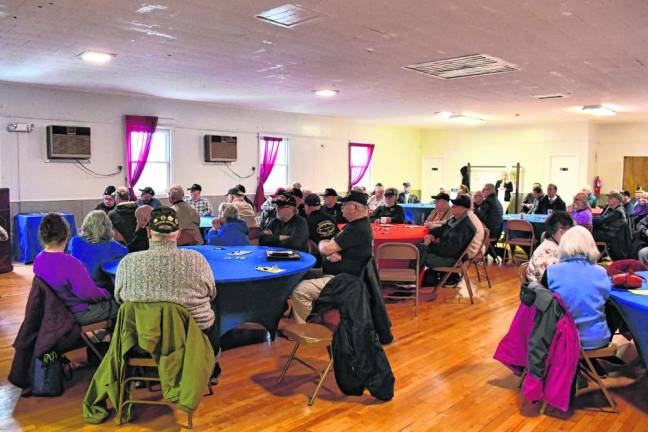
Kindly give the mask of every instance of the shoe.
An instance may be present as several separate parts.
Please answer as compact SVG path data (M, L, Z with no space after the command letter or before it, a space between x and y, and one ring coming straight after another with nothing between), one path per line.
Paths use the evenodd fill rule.
M451 275L443 286L445 287L454 288L458 285L462 278L456 275Z
M211 377L210 378L210 384L214 386L218 384L221 374L221 369L219 363L217 362L214 368L214 370Z

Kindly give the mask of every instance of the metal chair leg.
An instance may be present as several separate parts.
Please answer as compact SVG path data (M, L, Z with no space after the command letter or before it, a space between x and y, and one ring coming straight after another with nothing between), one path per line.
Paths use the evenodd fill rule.
M485 261L483 261L482 264L484 268L484 270L488 285L488 288L491 288L491 282L488 273L487 266Z
M462 265L462 275L464 278L466 282L466 286L468 291L471 304L474 304L472 287L469 279L468 274L464 265Z
M313 394L309 400L308 405L311 406L313 405L316 399L318 393L323 385L324 382L333 365L333 359L332 356L326 368L322 374L320 375L320 379L316 388Z
M544 400L542 406L540 410L540 415L545 415L547 406L547 402L545 401Z
M188 426L187 428L191 430L193 427L192 420L193 412L191 409L188 413Z
M292 361L295 357L298 349L300 345L299 342L296 342L292 351L288 359L283 368L280 376L277 383L281 383L285 376Z

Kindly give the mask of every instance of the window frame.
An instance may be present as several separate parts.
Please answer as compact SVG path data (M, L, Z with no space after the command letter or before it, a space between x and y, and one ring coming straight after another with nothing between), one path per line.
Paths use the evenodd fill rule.
M287 137L282 135L272 134L259 134L258 139L258 144L257 148L258 154L258 158L257 156L259 167L262 163L261 157L263 153L262 146L264 143L263 136L271 136L281 138L280 149L281 151L281 146L284 146L285 156L285 164L279 164L275 163L271 177L278 165L279 166L285 166L285 178L283 183L277 186L273 186L267 183L269 182L267 180L264 184L264 190L266 191L266 195L270 190L273 194L278 187L286 187L290 178L290 150L289 141ZM276 158L279 159L279 154Z
M375 152L375 144L364 142L350 141L348 148L348 168L349 172L348 174L349 178L348 181L350 186L351 180L351 173L353 172L353 168L357 166L352 164L352 155L354 147L359 148L364 148L371 147L373 152ZM372 153L372 157L370 161L367 169L363 176L355 186L364 186L368 191L371 190L371 175L372 167L374 159ZM362 183L366 180L366 184Z
M166 164L166 170L167 184L161 189L156 185L155 189L156 191L156 197L167 197L165 192L173 183L172 175L173 171L172 169L173 135L173 130L170 126L160 125L155 129L154 135L160 132L165 132L167 136L166 143L166 161L154 161L147 160L146 165L152 164ZM141 177L137 183L133 185L133 189L137 190L140 183ZM151 185L142 185L146 187ZM153 145L153 137L151 145Z

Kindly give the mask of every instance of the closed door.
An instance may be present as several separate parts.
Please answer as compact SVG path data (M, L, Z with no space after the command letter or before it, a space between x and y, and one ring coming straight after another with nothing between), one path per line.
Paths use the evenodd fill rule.
M623 189L632 192L636 191L640 187L644 190L648 189L648 157L624 157L623 185Z
M421 202L428 202L432 199L429 197L438 193L440 187L444 185L443 170L443 158L427 158L427 157L422 160L421 197Z
M555 184L558 188L558 193L566 203L570 203L573 196L582 189L579 179L579 174L578 157L570 155L557 155L555 156L550 156L550 183Z

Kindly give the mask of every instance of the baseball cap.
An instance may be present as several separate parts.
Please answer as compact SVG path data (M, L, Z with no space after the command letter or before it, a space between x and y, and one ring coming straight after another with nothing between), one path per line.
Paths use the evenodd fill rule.
M229 189L227 193L229 195L239 196L243 196L244 194L244 193L240 191L241 190L235 187L230 189Z
M348 195L339 201L343 203L348 202L354 202L367 206L368 199L367 194L361 192L355 191L351 191Z
M276 193L276 198L271 202L278 207L280 207L291 206L296 207L296 203L295 199L292 195L285 191L277 194Z
M187 190L192 191L202 191L202 189L201 185L197 184L194 184Z
M178 219L175 210L169 207L164 207L164 206L153 210L150 217L149 224L151 230L160 233L168 234L176 231L180 228Z
M436 195L430 197L433 199L438 200L440 199L443 200L450 202L450 196L447 194L442 192Z
M622 202L623 198L622 194L617 191L610 191L609 195L608 193L608 198L615 198Z
M155 191L149 186L144 187L146 188L140 189L139 190L140 192L152 195L154 196L155 195Z
M468 196L464 195L458 195L456 199L452 200L451 201L454 206L460 206L469 209L471 208L471 200Z
M283 193L287 190L285 188L281 187L280 187L276 189L275 193L271 195L272 198L276 198L279 194Z
M301 190L297 188L292 188L292 190L290 192L292 196L299 198L303 198L303 194Z
M326 188L324 192L323 196L338 196L337 192L332 188Z
M104 189L103 195L112 195L116 190L115 186L111 186L113 185L106 187L105 191Z
M385 191L384 195L387 196L395 196L399 193L398 192L395 188L389 188Z
M311 193L305 199L305 204L311 206L320 206L321 202L320 198L317 194Z

